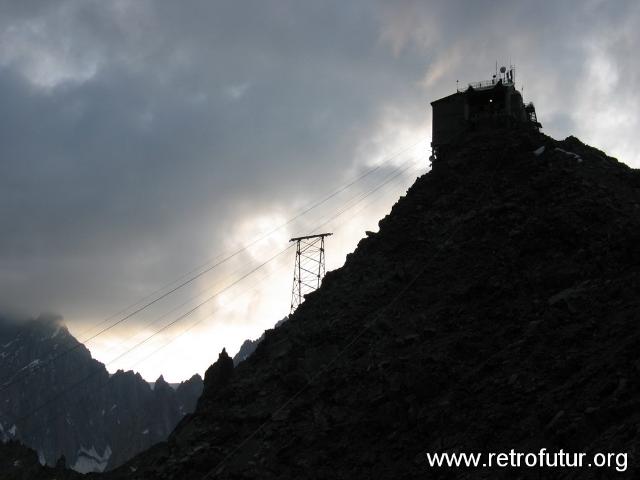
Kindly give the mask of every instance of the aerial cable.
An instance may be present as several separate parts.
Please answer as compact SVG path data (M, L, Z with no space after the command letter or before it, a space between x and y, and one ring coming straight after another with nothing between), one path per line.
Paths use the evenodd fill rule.
M394 171L401 169L395 173L393 173L387 177L385 177L385 181L377 186L361 195L357 202L347 207L342 209L337 213L333 215L327 220L315 227L314 231L318 231L332 221L333 221L370 196L375 193L411 168L415 166L415 165L410 165L404 168L397 167ZM205 320L205 318L196 321L183 332L158 349L159 350L167 346L175 340L194 327L198 324ZM356 215L352 215L348 218L352 219ZM340 223L342 226L348 219ZM363 210L359 209L357 213ZM149 357L153 355L154 351Z
M394 295L390 301L373 313L370 320L365 322L364 324L333 357L316 371L307 379L305 384L270 414L268 418L264 421L239 443L212 468L201 477L201 480L206 480L220 471L221 467L259 433L277 414L285 409L321 376L329 371L335 362L344 354L373 326L384 313L400 300L428 269L430 260L431 262L440 255L441 251L434 252L429 259L425 261L421 269ZM448 233L448 238L451 239L463 225L459 224ZM480 198L486 197L490 190L484 190ZM493 173L493 179L498 172L498 166ZM489 181L489 186L493 183Z
M171 322L131 347L121 354L109 361L106 365L109 365L120 359L135 349L144 344L152 338L174 325L194 312L202 306L231 288L293 247L292 243L285 248L277 253L236 280L220 291L211 296ZM26 414L16 419L15 423L17 424L22 422L43 409L63 395L89 380L100 372L96 371L62 390L52 397ZM349 209L355 206L378 190L412 166L412 164L389 177L381 184L370 190L355 203L349 207L343 209L323 224L325 224L343 214ZM203 319L199 319L189 328L193 328L196 324L201 323ZM316 228L320 228L324 225L320 225ZM393 170L398 170L398 166Z
M385 161L366 171L345 185L307 207L291 218L268 232L256 238L247 244L220 259L220 255L211 266L211 261L205 263L189 272L195 272L207 266L203 271L191 276L166 292L137 308L114 323L102 329L70 348L34 366L27 371L27 375L14 377L3 383L0 387L0 393L35 372L40 370L110 330L163 299L235 257L241 253L285 227L314 209L340 194L358 182L377 171L384 166ZM402 149L386 159L387 162L397 157L425 139L421 139ZM161 291L176 283L175 281L155 291ZM16 372L17 376L27 365L25 365ZM186 278L189 273L182 275L179 279ZM121 311L126 311L133 307L127 307ZM104 324L107 320L103 320L98 325ZM139 305L141 300L132 305ZM114 318L113 314L109 319Z
M175 280L157 289L137 302L126 307L117 314L112 315L98 324L98 326L138 305L148 298L152 297L156 294L170 287L183 278L189 278L189 280L178 285L178 286L159 298L162 299L216 267L222 264L275 233L311 211L335 197L349 188L377 171L385 165L385 163L396 158L408 150L414 147L425 139L420 139L412 144L403 148L395 153L379 164L369 169L346 184L329 194L310 204L297 214L278 226L256 238L252 241L235 251L229 254L221 254L214 258L198 266L182 275ZM157 302L153 301L147 303L130 315L126 317L127 319ZM95 335L81 341L85 343L95 338ZM204 271L203 271L191 277L189 276L207 267ZM213 262L215 262L213 266L208 267Z
M393 169L391 173L385 177L383 182L366 192L360 194L357 201L351 205L345 207L335 213L327 220L317 226L314 230L317 230L322 228L330 222L333 221L388 184L388 183L397 178L409 169L415 166L415 163L402 168L402 164ZM217 296L223 292L219 292L206 300L187 312L187 315L199 308L210 300ZM190 302L194 299L193 297L185 302L184 302L170 312L172 312ZM152 324L167 316L167 314L165 314L144 326ZM205 319L200 319L193 324L189 329L203 321ZM184 316L180 316L177 320L172 321L169 325L170 326L174 324ZM107 363L109 364L122 357L119 357ZM288 248L275 255L278 256L288 249ZM239 280L241 280L249 275L246 275ZM162 331L166 329L166 327L162 327ZM155 336L156 334L151 335Z
M364 196L368 196L372 193L385 186L389 182L396 178L414 165L410 164L406 169L401 167L407 162L403 162L397 166L385 177L385 181L368 193L367 192L363 192L355 196L348 201L348 203L357 200L356 204L361 202L360 198ZM153 319L142 326L138 331L142 331L149 326L158 322L180 308L188 304L211 289L207 288L178 305L169 310L159 317ZM352 207L348 205L337 214L330 215L333 220ZM229 276L233 277L237 273L243 269L243 266L235 271ZM324 222L318 227L316 227L316 230L327 224L329 222Z
M94 376L100 372L95 372L66 388L55 397L48 400L43 404L17 419L14 423L18 424L20 422L27 419L38 411L46 408L48 404L52 403L61 395L75 388L85 382L89 381ZM155 350L145 357L134 362L131 369L136 366L145 361L153 355L177 339L175 336L174 338ZM104 366L109 366L129 353L140 346L143 342L139 342L122 354L106 362ZM42 424L22 431L23 435L26 433L32 434L44 428L47 424ZM86 397L86 394L78 399L71 405L77 405L82 403ZM233 297L233 301L245 295L248 291L245 291ZM271 272L261 279L261 283L271 276L275 272ZM108 385L109 381L105 381L97 388L102 389ZM274 258L282 254L292 246L290 246L274 256ZM227 287L228 289L239 283L242 278ZM190 330L196 324L193 324L186 330ZM62 411L56 418L66 413ZM251 290L256 290L258 286L254 286ZM178 337L187 332L186 331L181 333ZM244 276L245 279L251 272ZM224 293L222 290L217 295ZM265 264L272 260L270 258ZM282 270L282 267L277 270Z
M149 340L168 328L194 312L203 305L207 303L244 279L293 247L293 244L288 246L254 268L217 293L209 297L198 305L155 332L109 361L106 366L120 359ZM66 387L33 409L28 413L17 418L13 423L19 424L45 408L50 404L69 392L76 388L102 372L101 370L96 370L81 379Z

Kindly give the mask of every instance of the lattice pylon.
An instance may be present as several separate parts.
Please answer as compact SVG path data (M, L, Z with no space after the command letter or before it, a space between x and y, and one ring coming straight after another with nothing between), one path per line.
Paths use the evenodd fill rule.
M321 234L292 238L289 242L296 242L296 256L295 260L293 281L290 314L292 314L304 300L304 296L318 289L325 274L325 237L332 235L332 233L323 233Z

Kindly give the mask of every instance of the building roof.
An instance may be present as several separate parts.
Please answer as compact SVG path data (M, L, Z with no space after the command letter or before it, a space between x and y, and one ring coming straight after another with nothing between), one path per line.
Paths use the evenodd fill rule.
M491 81L471 83L468 86L466 90L460 90L447 96L441 98L431 102L432 106L437 103L449 100L456 96L464 94L468 92L479 91L485 91L494 89L499 88L504 88L513 87L515 90L515 85L511 81L504 82L501 78L495 82Z
M432 106L437 103L442 102L446 100L450 100L453 97L458 96L464 93L464 92L459 91L449 95L433 101L430 103Z

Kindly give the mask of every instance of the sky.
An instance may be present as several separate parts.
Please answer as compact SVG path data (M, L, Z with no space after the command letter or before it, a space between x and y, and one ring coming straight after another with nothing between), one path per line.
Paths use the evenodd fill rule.
M517 87L524 90L525 101L534 101L544 132L558 139L573 135L636 168L640 165L639 79L640 3L632 1L326 1L225 1L70 0L48 1L0 1L0 313L35 316L43 312L56 312L109 370L134 369L150 381L161 375L173 382L204 372L224 346L233 355L244 339L255 338L289 313L294 256L288 240L293 236L328 230L327 269L337 269L367 230L376 230L378 222L418 176L427 172L431 126L430 102L455 91L456 85L490 78L496 64L515 65ZM136 314L141 307L200 272L196 279ZM340 192L309 211L305 211L336 191Z

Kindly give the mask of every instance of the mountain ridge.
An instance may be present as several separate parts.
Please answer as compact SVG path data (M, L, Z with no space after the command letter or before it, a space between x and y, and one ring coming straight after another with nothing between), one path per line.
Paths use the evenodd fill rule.
M20 440L37 449L40 462L54 465L63 454L69 466L81 472L112 468L155 443L165 439L180 419L194 408L202 387L202 378L194 376L174 389L165 383L152 390L148 383L136 372L119 370L113 374L108 373L104 364L92 358L88 349L69 333L59 317L47 315L36 319L21 321L4 321L0 326L0 380L3 386L0 396L0 441Z
M640 235L640 173L572 137L559 141L530 130L500 130L470 134L450 153L434 162L432 171L420 177L379 224L379 231L364 237L342 267L327 274L320 289L311 294L286 323L267 331L252 355L235 367L225 351L207 372L204 391L195 410L178 424L170 437L111 472L89 476L96 479L253 478L365 479L474 478L600 478L610 472L602 469L439 469L426 466L426 452L536 452L541 448L579 452L624 452L630 456L627 474L635 474L634 458L638 458L640 375L637 357L640 341Z
M639 290L640 174L572 137L560 142L532 131L501 131L472 134L448 157L437 160L432 171L419 179L380 223L380 231L363 239L341 269L327 274L320 289L312 294L286 324L268 332L251 357L239 364L225 384L205 389L195 413L173 432L167 444L137 457L107 478L201 478L206 472L217 478L422 478L427 472L436 478L449 478L452 472L425 469L425 451L468 451L551 448L578 450L627 451L619 416L593 417L592 409L623 409L624 400L608 394L638 396L633 370L626 368L631 343L638 342L639 330L623 322L626 332L620 337L620 321L598 322L593 311L608 319L619 315L620 305L614 302L616 287L629 283L623 309L640 310L635 294ZM611 388L608 373L597 366L603 356L625 371ZM587 478L598 473L578 470L563 472L566 478ZM455 478L479 478L479 472L461 470ZM510 471L491 471L492 478L511 478ZM591 339L596 334L609 339L604 347ZM577 395L573 382L583 386L585 396ZM565 349L576 342L583 348Z

